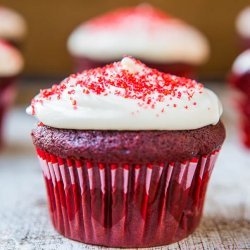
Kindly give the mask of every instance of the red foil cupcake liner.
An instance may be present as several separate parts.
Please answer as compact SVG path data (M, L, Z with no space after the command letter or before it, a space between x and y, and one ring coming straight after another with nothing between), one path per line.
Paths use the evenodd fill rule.
M195 230L199 223L201 217L207 185L217 157L220 150L215 151L209 155L205 155L199 158L195 158L190 161L157 164L133 165L94 163L82 159L78 160L71 158L63 159L37 148L38 157L40 161L46 184L51 219L57 231L66 237L86 243L114 247L145 247L170 244L186 237Z

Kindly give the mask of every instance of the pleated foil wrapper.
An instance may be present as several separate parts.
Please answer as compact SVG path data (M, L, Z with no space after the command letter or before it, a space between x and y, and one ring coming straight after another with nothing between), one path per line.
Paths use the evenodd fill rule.
M176 162L157 164L150 163L141 165L137 164L118 164L94 163L85 159L63 158L54 155L37 148L38 155L46 184L50 214L55 229L67 238L90 244L112 247L146 247L171 244L186 237L194 231L198 225L202 214L207 185L215 163L219 150L214 151L210 154L184 162Z

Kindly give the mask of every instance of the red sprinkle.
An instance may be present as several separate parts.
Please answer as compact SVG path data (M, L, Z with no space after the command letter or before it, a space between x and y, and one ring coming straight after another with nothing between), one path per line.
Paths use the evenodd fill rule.
M38 125L40 127L45 125L41 122L39 122Z

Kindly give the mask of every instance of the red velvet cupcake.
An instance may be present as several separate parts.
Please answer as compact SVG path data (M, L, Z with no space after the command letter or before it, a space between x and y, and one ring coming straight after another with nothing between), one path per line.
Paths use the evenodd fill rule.
M236 27L239 37L241 46L243 50L248 49L250 48L250 6L248 6L241 11L237 18L236 23Z
M2 146L3 140L3 127L4 117L7 111L14 99L16 92L16 82L17 78L23 67L23 59L19 51L4 41L0 40L0 147Z
M24 19L20 14L13 10L3 6L0 6L0 39L4 40L13 45L19 48L21 47L22 42L26 35L27 31L26 23Z
M216 95L195 81L163 73L149 68L135 59L126 57L122 61L99 68L72 75L50 89L42 90L33 100L27 112L36 116L40 122L32 132L32 137L44 175L47 190L50 213L53 224L57 231L68 238L86 243L111 247L145 247L170 244L186 237L194 231L198 225L201 217L207 185L217 157L225 137L225 130L220 118L222 111L221 105Z
M236 103L240 116L241 131L243 141L246 146L246 147L250 148L250 49L248 49L237 57L233 65L230 80L231 86L241 95L236 95L237 97Z
M79 71L96 67L101 67L116 60L120 60L125 55L131 55L136 57L143 61L149 67L158 69L163 72L170 73L181 76L188 76L193 75L198 66L202 65L207 60L209 53L209 46L207 40L198 30L182 21L148 5L144 4L136 7L125 8L116 10L90 20L80 25L70 36L68 42L68 49L74 60L76 71Z

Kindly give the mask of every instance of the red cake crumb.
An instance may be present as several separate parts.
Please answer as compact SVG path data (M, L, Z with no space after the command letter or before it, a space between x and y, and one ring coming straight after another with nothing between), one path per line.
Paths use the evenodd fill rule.
M202 93L203 91L203 85L194 80L163 73L153 69L149 68L136 59L130 58L139 70L131 73L130 71L124 68L121 62L116 62L102 68L98 68L84 71L82 73L74 74L67 78L59 84L55 84L49 89L41 90L38 96L32 100L32 109L35 114L35 106L37 102L43 103L44 100L50 100L52 96L60 99L63 93L67 93L74 109L77 109L77 102L74 97L76 93L76 89L80 87L83 95L88 95L92 94L105 96L110 95L116 95L128 99L138 100L138 105L154 108L157 102L164 102L167 95L170 101L173 101L173 97L180 99L185 95L190 102L195 92ZM191 103L191 105L197 105L196 101ZM173 107L178 107L174 102ZM188 109L187 105L184 109Z

